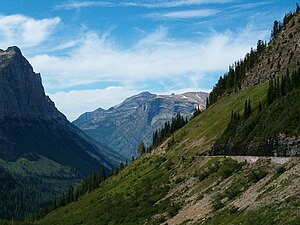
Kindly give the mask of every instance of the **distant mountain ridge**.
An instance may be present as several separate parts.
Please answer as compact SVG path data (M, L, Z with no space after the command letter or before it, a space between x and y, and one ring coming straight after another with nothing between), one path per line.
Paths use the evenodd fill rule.
M170 121L175 114L178 112L185 116L190 117L198 105L202 109L204 108L208 94L203 92L188 92L183 94L157 95L146 91L128 98L124 100L121 104L114 106L107 110L100 108L92 112L88 112L83 114L76 120L73 123L94 139L113 148L125 157L129 158L133 155L137 155L136 149L138 144L143 140L147 145L151 144L152 137L152 133L163 125L166 121Z

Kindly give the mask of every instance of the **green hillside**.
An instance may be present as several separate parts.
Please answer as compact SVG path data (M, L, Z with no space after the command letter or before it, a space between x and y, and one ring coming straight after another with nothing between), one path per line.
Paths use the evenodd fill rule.
M145 224L159 224L172 218L191 204L196 204L206 198L207 211L205 215L211 214L212 218L207 224L218 223L214 216L223 216L229 215L225 224L238 223L242 221L248 221L250 217L246 208L239 212L236 208L231 209L231 204L245 192L260 182L269 183L256 194L260 201L266 201L262 207L251 209L250 213L268 213L268 219L265 224L281 224L273 210L278 210L283 213L290 213L291 225L293 220L299 218L299 200L294 197L298 190L288 196L288 202L280 202L274 205L272 203L276 200L264 199L269 195L273 195L271 187L275 184L276 180L284 176L288 172L286 179L293 179L294 182L277 184L278 192L283 192L283 187L287 185L299 184L299 175L295 172L300 169L298 160L292 161L282 166L278 164L269 163L267 159L262 159L253 164L243 163L221 157L205 157L200 155L207 154L208 149L213 145L214 141L221 137L228 124L232 110L243 114L245 99L252 99L252 106L254 113L258 113L258 103L266 101L268 83L264 83L222 98L194 119L174 135L175 144L168 140L150 155L146 155L135 161L117 175L108 179L95 191L82 197L78 201L53 211L36 224ZM272 204L272 210L264 206ZM221 193L223 185L225 192Z
M300 174L300 159L296 157L270 157L275 155L284 156L299 156L300 86L287 82L286 73L288 67L291 72L299 67L295 64L282 66L273 76L277 77L275 94L270 102L270 77L263 77L259 80L252 76L253 72L268 66L261 66L261 59L264 59L266 54L281 48L272 48L277 39L275 38L257 54L253 53L253 59L246 60L242 70L238 73L234 71L229 71L216 86L208 108L156 148L150 154L146 154L141 157L115 175L107 179L95 190L82 196L78 200L51 212L40 220L33 223L43 225L52 224L190 224L300 224L300 218ZM289 32L281 27L276 36L281 37L282 32ZM292 17L288 20L293 22L296 18ZM239 78L235 82L235 75ZM297 32L292 38L297 37ZM285 26L290 25L287 21Z

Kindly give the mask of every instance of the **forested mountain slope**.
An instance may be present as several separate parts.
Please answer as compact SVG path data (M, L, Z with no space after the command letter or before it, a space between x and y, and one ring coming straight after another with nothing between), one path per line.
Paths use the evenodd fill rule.
M26 214L35 212L52 202L54 197L58 195L70 185L75 183L95 170L100 170L102 164L109 170L115 165L105 154L111 150L104 145L96 144L80 130L69 122L64 115L57 110L53 102L45 94L40 75L34 72L30 64L23 56L19 48L10 46L6 51L0 50L0 168L2 175L6 176L9 184L1 183L0 202L0 219L23 219Z

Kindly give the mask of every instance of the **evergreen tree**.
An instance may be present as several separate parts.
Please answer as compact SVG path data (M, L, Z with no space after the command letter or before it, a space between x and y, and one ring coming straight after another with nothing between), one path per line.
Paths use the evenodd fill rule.
M276 20L275 19L273 26L272 32L271 35L271 39L275 39L277 36L280 30L280 22Z
M206 110L209 106L209 98L207 96L206 101Z
M269 86L267 96L267 103L270 104L273 102L274 98L274 93L275 89L274 91L273 79L272 78L269 82Z
M247 113L248 117L252 114L252 110L251 106L250 99L248 100Z
M259 102L259 107L258 105L259 111L262 111L263 107L262 109L262 105L260 101Z
M202 113L201 109L200 108L199 103L197 107L196 107L194 112L192 118L194 118ZM188 119L186 116L186 123L188 123Z
M244 111L244 117L247 118L252 114L252 110L251 106L250 99L246 100L248 99L245 100Z
M100 178L99 177L100 182L104 181L106 178L105 168L103 164L101 167L101 168L99 176Z
M135 159L134 155L132 155L131 157L131 161L132 163Z
M247 118L248 116L248 101L246 98L244 106L244 117ZM233 116L233 111L232 114Z
M137 150L141 155L145 153L146 151L146 149L143 140L138 146Z
M120 170L121 170L125 167L123 162L121 160L120 162Z

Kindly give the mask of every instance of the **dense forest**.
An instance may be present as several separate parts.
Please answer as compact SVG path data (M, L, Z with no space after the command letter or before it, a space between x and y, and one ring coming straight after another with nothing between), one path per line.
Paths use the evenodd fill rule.
M49 189L43 182L38 179L32 178L19 177L15 177L7 172L2 168L0 168L0 206L0 218L8 220L14 219L15 220L22 220L26 218L30 214L39 212L48 206L52 202L53 196L53 190ZM39 188L43 186L43 189Z

